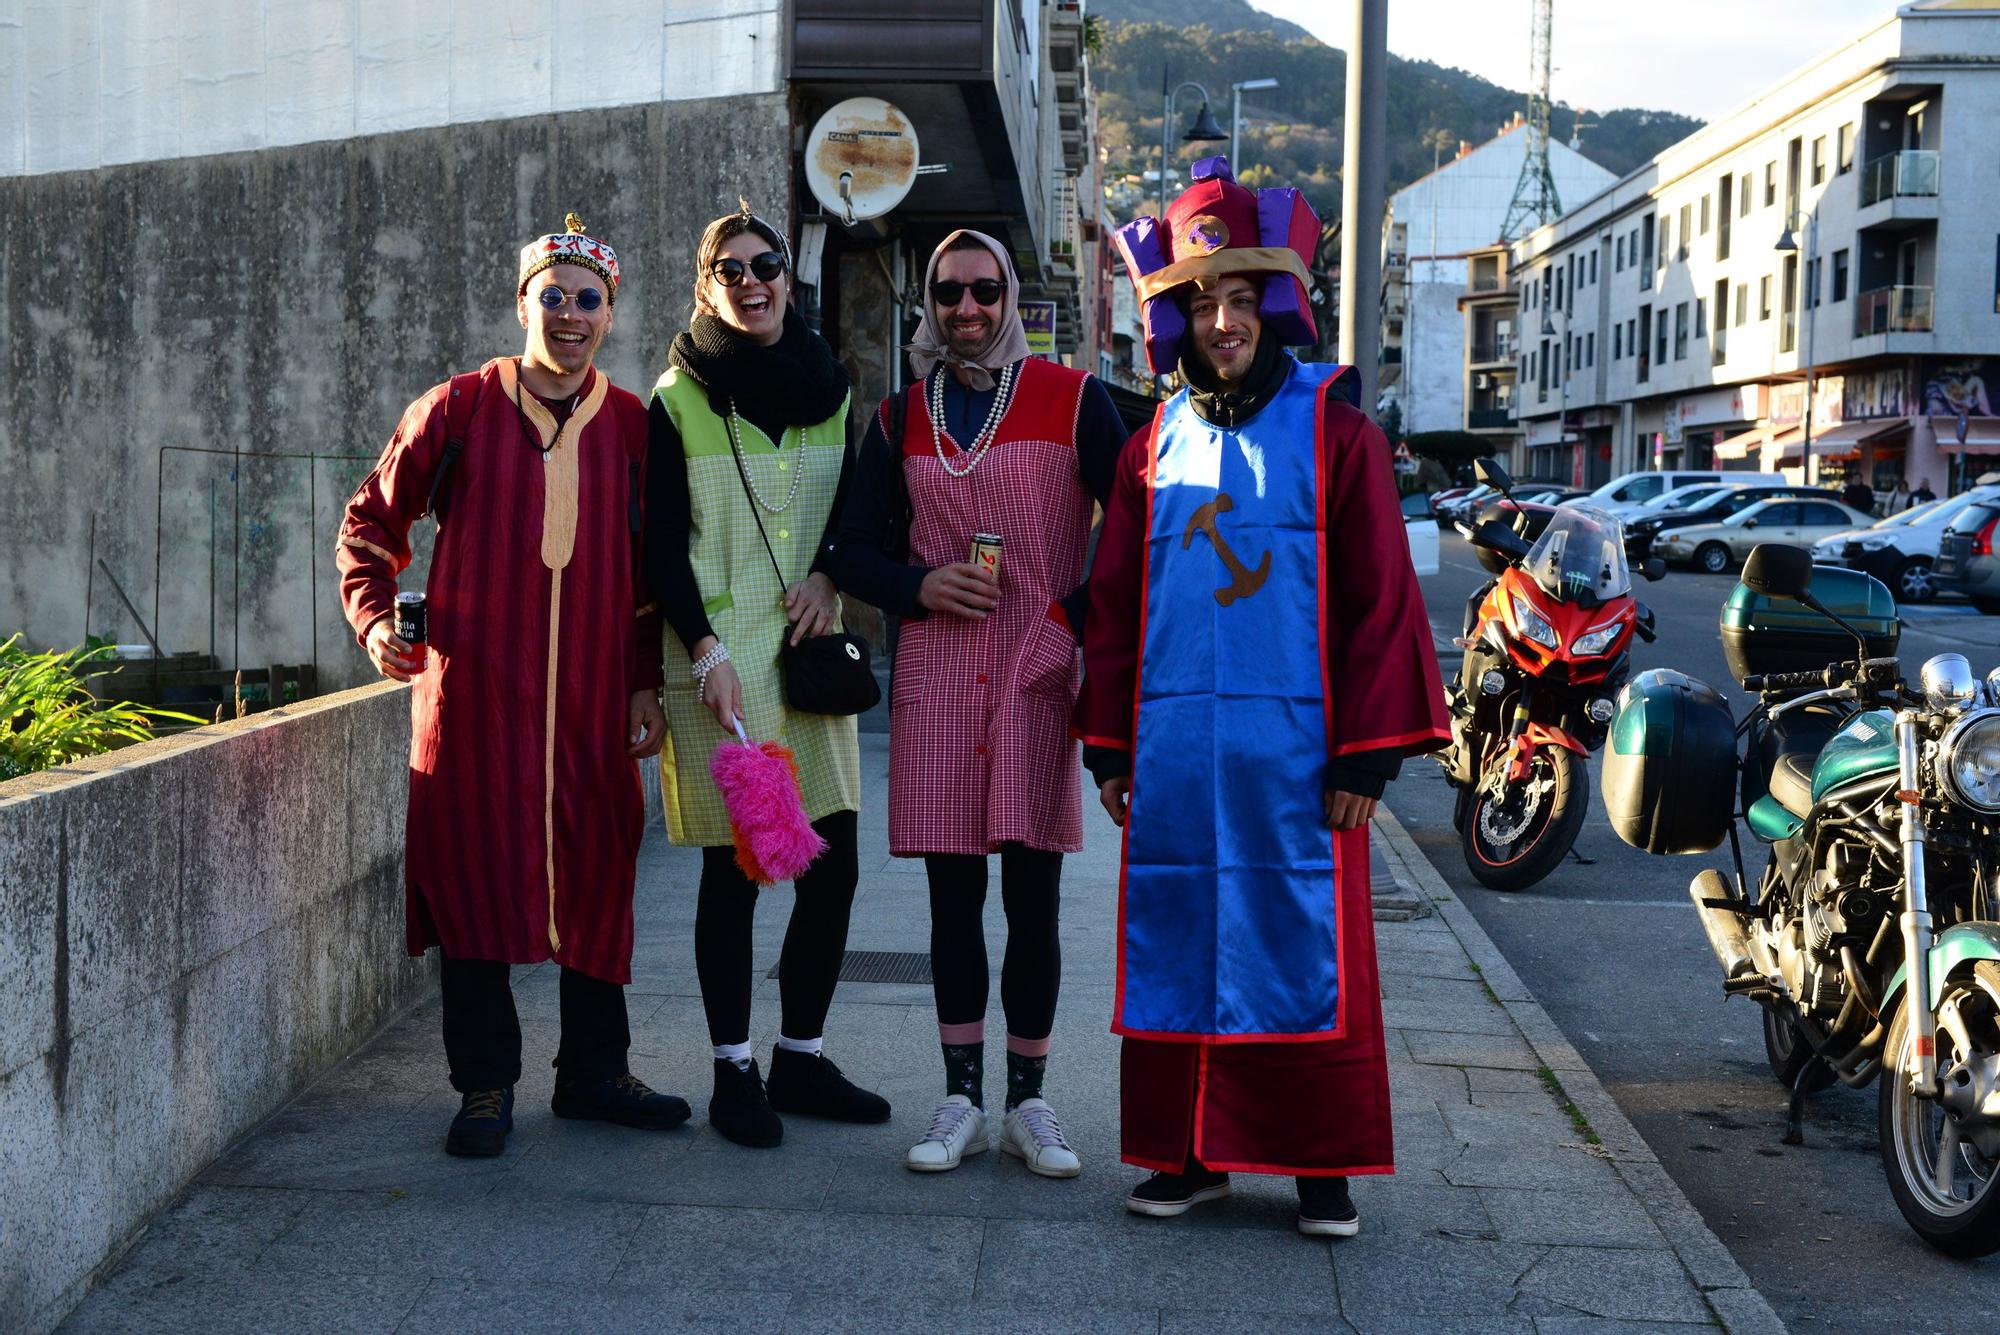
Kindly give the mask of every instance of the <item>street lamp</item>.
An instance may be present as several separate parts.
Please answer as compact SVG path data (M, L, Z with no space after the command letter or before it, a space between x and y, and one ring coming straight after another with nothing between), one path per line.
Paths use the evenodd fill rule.
M1194 81L1185 81L1175 87L1165 98L1163 107L1161 149L1159 180L1159 216L1164 220L1166 211L1167 167L1169 152L1169 138L1173 117L1173 108L1180 91L1192 88L1200 93L1202 100L1194 124L1183 136L1183 142L1221 141L1229 137L1215 122L1210 107L1210 97L1203 85Z
M1244 91L1259 91L1278 87L1278 81L1274 78L1260 78L1231 84L1232 106L1232 115L1229 138L1230 147L1229 157L1233 173L1240 177L1242 170L1238 157L1238 143L1240 123L1241 96Z
M1787 217L1783 231L1773 250L1781 253L1796 254L1798 247L1793 233L1803 217L1807 233L1807 252L1798 287L1801 318L1805 326L1806 360L1805 400L1802 417L1803 427L1803 478L1806 485L1812 485L1815 474L1812 433L1815 369L1814 356L1814 334L1816 303L1808 300L1808 286L1816 280L1816 265L1818 258L1818 222L1816 212L1796 210Z

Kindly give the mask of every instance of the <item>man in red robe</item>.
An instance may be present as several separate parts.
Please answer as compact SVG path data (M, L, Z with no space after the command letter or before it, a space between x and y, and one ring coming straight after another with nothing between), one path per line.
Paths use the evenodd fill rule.
M615 253L570 214L565 228L522 250L516 301L526 349L434 387L409 407L374 470L348 502L336 550L346 616L379 673L413 685L406 870L407 944L412 955L439 946L444 1038L452 1085L463 1097L444 1146L453 1155L497 1156L512 1126L513 1087L521 1075L521 1033L509 983L509 965L558 961L561 1022L554 1114L664 1130L688 1119L686 1102L651 1090L628 1071L629 1028L622 986L630 981L635 860L645 821L636 760L659 752L664 736L659 625L637 582L648 421L644 404L593 369L594 354L611 328L619 271ZM413 645L395 633L396 577L411 563L410 528L428 513L438 524L426 592L428 640Z
M1122 1034L1122 1158L1154 1172L1128 1196L1133 1212L1165 1218L1228 1194L1230 1171L1295 1175L1302 1233L1345 1237L1359 1230L1346 1176L1393 1171L1386 1064L1372 930L1367 823L1402 757L1449 740L1427 618L1408 557L1386 439L1349 401L1347 369L1299 363L1283 346L1313 341L1302 280L1316 221L1293 190L1245 191L1220 159L1207 159L1164 220L1141 219L1118 236L1145 307L1153 370L1178 370L1187 384L1124 449L1095 557L1084 640L1086 678L1075 721L1105 809L1125 829L1115 1032Z

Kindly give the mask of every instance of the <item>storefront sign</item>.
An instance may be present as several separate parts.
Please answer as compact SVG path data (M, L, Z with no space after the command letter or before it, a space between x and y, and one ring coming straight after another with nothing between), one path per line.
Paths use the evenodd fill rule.
M1923 396L1923 413L1934 416L1994 416L1987 386L2000 370L1994 359L1973 357L1927 359Z
M1759 384L1721 388L1685 396L1675 401L1668 413L1668 429L1674 432L1692 426L1755 421L1763 414L1763 386Z
M1904 366L1890 368L1847 374L1844 378L1842 418L1847 421L1906 416L1918 411L1909 390L1910 378Z
M1845 420L1844 404L1845 376L1818 376L1813 383L1813 416L1815 424L1820 426L1831 425ZM1776 427L1801 423L1805 399L1805 384L1801 380L1770 386L1768 423Z
M1031 355L1053 358L1055 352L1056 304L1052 301L1024 300L1019 303L1019 310L1026 334L1028 348Z

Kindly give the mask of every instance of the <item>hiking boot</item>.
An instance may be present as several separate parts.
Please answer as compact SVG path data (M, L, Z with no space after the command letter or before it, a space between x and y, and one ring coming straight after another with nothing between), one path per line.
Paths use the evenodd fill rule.
M782 1143L784 1125L770 1105L763 1080L754 1059L744 1068L727 1059L715 1059L714 1064L715 1089L708 1110L709 1124L722 1136L733 1143L752 1148L772 1148Z
M917 1172L941 1172L957 1168L965 1155L981 1153L989 1148L986 1114L963 1095L949 1095L937 1107L926 1136L906 1153L906 1167Z
M598 1120L644 1130L669 1130L687 1121L692 1111L686 1101L675 1096L655 1092L636 1077L627 1073L591 1081L558 1081L552 1100L552 1110L556 1116L569 1119Z
M771 1070L766 1089L770 1107L779 1112L814 1116L850 1123L879 1123L888 1121L892 1112L889 1103L879 1095L855 1086L830 1059L821 1054L802 1052L781 1047L773 1050Z
M1008 1111L1003 1121L1000 1143L1001 1150L1023 1160L1029 1170L1044 1177L1069 1178L1080 1174L1080 1160L1066 1140L1052 1107L1042 1098L1029 1098Z
M462 1094L461 1109L451 1122L444 1149L450 1155L468 1157L495 1157L503 1152L506 1139L512 1128L513 1089L509 1087L501 1089L473 1091Z
M1358 1212L1351 1199L1347 1182L1344 1177L1300 1177L1297 1182L1300 1203L1297 1224L1300 1233L1310 1236L1353 1237L1359 1231Z
M1155 1172L1131 1191L1126 1202L1127 1209L1133 1213L1162 1218L1179 1216L1201 1202L1227 1197L1231 1192L1230 1175L1194 1165L1190 1171L1181 1173Z

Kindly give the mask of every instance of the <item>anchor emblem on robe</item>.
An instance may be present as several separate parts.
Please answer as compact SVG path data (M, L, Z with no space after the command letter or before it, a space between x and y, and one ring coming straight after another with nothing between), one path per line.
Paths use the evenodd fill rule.
M1197 531L1205 532L1218 556L1231 576L1231 584L1215 591L1214 596L1219 605L1226 607L1259 591L1267 579L1271 565L1271 554L1267 549L1254 570L1245 566L1219 533L1216 517L1233 510L1233 498L1226 493L1218 493L1214 500L1203 504L1194 512L1184 532L1183 549L1188 549Z

